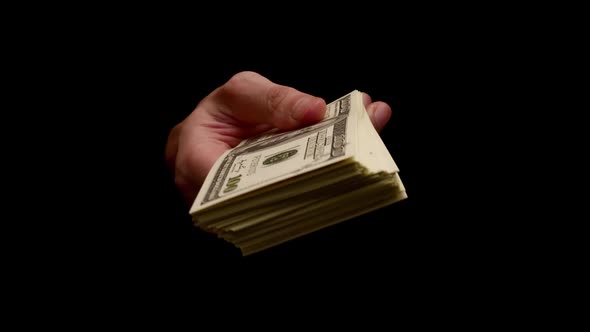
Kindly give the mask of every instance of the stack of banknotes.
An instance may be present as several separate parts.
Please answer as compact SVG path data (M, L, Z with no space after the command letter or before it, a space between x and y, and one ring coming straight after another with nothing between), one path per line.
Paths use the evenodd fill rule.
M244 255L250 255L323 228L386 206L406 198L406 192L398 173L398 168L387 148L374 128L363 105L361 92L356 90L328 104L324 121L296 130L284 132L273 131L243 141L220 157L210 171L190 210L194 224L201 229L214 233L238 247Z

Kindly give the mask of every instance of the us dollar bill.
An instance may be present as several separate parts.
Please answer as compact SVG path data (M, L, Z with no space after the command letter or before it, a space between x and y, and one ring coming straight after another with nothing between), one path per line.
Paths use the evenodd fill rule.
M217 161L209 173L191 209L191 214L231 198L340 161L354 155L356 148L356 120L353 115L360 110L354 108L362 107L362 95L356 90L328 104L325 117L321 122L310 126L295 130L283 132L270 132L263 135L242 141L239 145L225 153Z

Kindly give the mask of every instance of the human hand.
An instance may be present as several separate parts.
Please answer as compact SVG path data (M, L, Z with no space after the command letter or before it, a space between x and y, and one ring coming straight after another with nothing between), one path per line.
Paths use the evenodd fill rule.
M167 141L165 154L168 165L174 173L174 181L189 205L195 199L209 171L219 157L226 151L234 147L242 140L257 135L274 127L284 130L291 130L321 121L325 115L326 103L323 99L299 91L293 88L277 84L254 72L240 72L202 99L190 115L171 130ZM392 116L390 105L380 101L373 102L368 94L363 93L363 102L373 125L380 132Z

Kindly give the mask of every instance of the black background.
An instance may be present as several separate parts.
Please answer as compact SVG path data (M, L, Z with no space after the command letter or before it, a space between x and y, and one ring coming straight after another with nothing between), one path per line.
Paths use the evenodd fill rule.
M516 153L504 149L498 159L499 142L510 134L504 123L514 118L512 98L519 76L509 72L521 60L514 50L519 41L505 39L494 20L485 20L480 14L464 17L447 8L442 16L437 8L361 8L322 14L301 9L288 18L281 15L210 15L211 11L187 11L185 16L170 16L154 7L147 14L140 10L111 12L99 20L89 13L77 16L56 29L38 31L39 50L53 50L36 58L41 78L36 84L58 88L48 98L58 103L50 117L60 117L68 131L51 130L59 136L43 160L62 160L42 193L47 206L39 209L53 222L42 222L43 233L31 241L43 250L32 250L36 269L53 272L62 281L92 285L100 289L117 285L140 291L155 285L188 290L232 289L234 283L251 283L253 288L276 282L287 289L347 284L347 292L402 291L409 295L474 289L487 292L498 290L536 257L521 240L526 224L513 222L506 187L509 181L499 172L508 169L520 174L513 162ZM409 199L247 257L242 257L236 247L194 227L164 163L164 148L169 130L192 111L200 99L241 70L254 70L275 82L324 98L328 102L357 88L392 106L393 117L381 136L398 165ZM65 199L48 188L63 188L66 179L73 183Z
M569 241L575 231L571 206L581 199L553 183L571 172L554 169L573 145L556 143L563 125L557 119L566 102L544 105L565 80L550 77L556 72L580 72L568 59L556 58L570 33L559 31L554 8L478 5L387 4L382 6L364 3L319 9L315 4L291 4L257 7L251 3L190 4L190 8L163 8L162 4L123 6L28 5L19 13L6 11L4 59L5 96L17 99L5 105L5 165L14 168L4 173L11 187L4 219L3 228L23 227L22 237L6 231L4 271L11 307L25 311L18 323L52 321L93 324L107 321L113 316L152 323L167 307L192 307L176 315L190 318L193 324L229 322L233 314L216 321L202 312L254 309L248 323L270 318L267 308L285 315L287 324L309 316L322 317L332 308L340 309L330 323L357 318L365 325L384 317L386 324L397 325L395 313L416 322L469 324L469 317L483 324L503 324L506 318L543 322L557 316L538 314L570 301L552 301L552 294L579 294L570 283L570 261L583 241ZM164 148L169 130L191 112L200 99L241 70L254 70L274 81L331 100L358 88L391 105L394 115L381 135L400 169L409 199L245 258L232 245L195 228L164 164ZM374 314L367 320L358 309L368 309ZM568 200L565 208L556 208L561 196ZM568 183L578 185L576 176ZM11 204L15 197L23 204Z
M357 271L373 276L392 274L408 280L430 280L432 274L441 275L457 273L457 269L480 269L495 249L487 246L494 231L493 211L478 209L490 197L480 194L490 179L483 180L479 165L489 161L480 159L481 143L472 141L485 125L480 120L487 110L485 101L479 100L482 87L472 80L473 76L489 74L490 68L483 68L474 49L448 36L451 32L431 30L423 31L405 29L372 35L372 30L356 33L355 29L329 32L281 33L272 37L266 28L235 32L233 36L222 35L215 38L230 38L219 45L210 36L190 35L178 41L173 34L143 41L130 57L122 56L123 78L130 80L122 91L131 103L125 111L137 116L129 149L123 159L135 154L125 173L137 180L136 187L120 201L123 207L133 206L130 216L114 212L108 223L125 235L117 239L120 251L129 255L126 261L183 272L188 279L219 269L239 274L270 269L308 274L322 271L336 274ZM374 99L388 102L394 111L391 121L381 134L399 167L409 196L407 200L344 223L292 241L250 257L241 257L237 249L219 239L195 229L171 182L172 178L163 165L163 149L169 129L188 115L201 98L241 70L253 70L280 84L288 85L331 101L355 89L368 92Z

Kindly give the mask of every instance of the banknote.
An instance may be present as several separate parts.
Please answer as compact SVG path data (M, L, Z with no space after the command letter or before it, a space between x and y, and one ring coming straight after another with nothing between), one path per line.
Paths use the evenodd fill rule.
M363 105L361 91L356 90L328 104L324 119L319 123L295 130L282 132L274 130L243 141L237 146L223 154L216 162L210 171L190 210L195 225L215 234L238 247L244 255L249 255L320 229L360 215L407 198L406 191L399 175L399 169L371 122Z
M205 182L192 208L191 213L228 199L292 177L342 160L353 155L355 141L350 139L355 135L356 126L352 125L349 117L352 103L355 95L351 93L327 105L327 110L324 120L317 124L296 130L284 132L272 132L250 139L245 140L233 149L227 152L217 161Z

